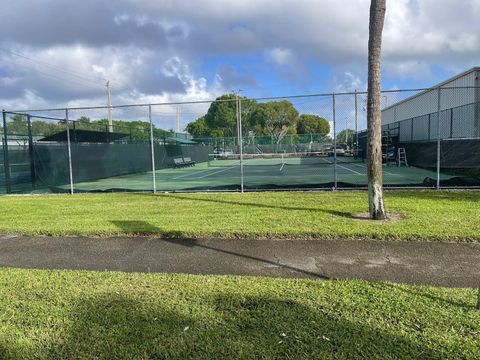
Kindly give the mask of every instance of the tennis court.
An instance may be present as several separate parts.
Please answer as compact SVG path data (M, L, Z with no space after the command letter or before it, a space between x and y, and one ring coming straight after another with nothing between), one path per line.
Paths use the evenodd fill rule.
M243 169L244 173L244 186L246 190L266 189L319 188L332 188L335 183L335 176L338 187L362 187L367 185L366 165L359 159L338 157L335 167L333 157L313 157L293 156L285 157L280 154L270 156L266 154L262 156L245 156ZM155 174L157 191L190 191L239 190L241 181L241 168L239 159L223 158L214 158L206 162L199 163L194 166L179 168L169 168L156 171ZM88 181L74 183L74 188L76 192L107 191L153 191L153 175L151 171ZM437 174L433 171L412 167L384 166L383 173L385 186L432 186ZM446 174L441 174L441 180L451 179L453 175ZM66 184L63 189L69 189Z

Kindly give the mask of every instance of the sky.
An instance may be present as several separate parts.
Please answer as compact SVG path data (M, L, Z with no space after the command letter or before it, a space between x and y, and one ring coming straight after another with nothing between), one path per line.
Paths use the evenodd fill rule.
M110 81L113 105L137 103L154 103L211 100L222 94L238 90L247 98L366 90L369 0L247 0L239 1L201 0L88 0L76 1L54 0L3 0L0 27L0 107L7 109L22 109L106 105L105 81ZM480 0L388 0L383 40L382 89L397 89L429 87L471 67L480 65ZM159 126L174 128L175 107L155 109ZM205 111L205 106L190 106L182 108L182 126ZM145 116L145 110L119 110L114 116ZM319 112L322 105L310 105Z

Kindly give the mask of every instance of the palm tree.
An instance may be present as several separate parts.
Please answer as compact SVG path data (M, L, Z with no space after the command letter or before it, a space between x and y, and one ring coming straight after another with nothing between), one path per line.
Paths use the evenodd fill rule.
M370 218L377 220L382 220L386 218L386 212L383 199L382 158L381 133L380 83L381 73L381 52L382 34L384 23L386 8L386 0L371 0L370 11L369 33L368 54L368 85L367 108L367 164L368 184L369 210Z

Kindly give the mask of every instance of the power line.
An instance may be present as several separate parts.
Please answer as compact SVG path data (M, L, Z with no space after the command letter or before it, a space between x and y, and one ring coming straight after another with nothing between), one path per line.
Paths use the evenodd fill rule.
M98 80L106 81L107 80L101 77L95 79L85 74L80 72L68 69L63 68L38 59L33 59L23 54L4 48L0 48L0 50L32 62L38 65L41 63L45 66L47 66L58 71L77 77L79 79L93 83L98 84Z
M206 104L237 101L235 99L213 99L209 100L199 100L185 101L167 102L149 103L127 104L115 105L111 107L114 109L136 108L150 106L185 105L202 104ZM311 98L315 97L319 98L332 97L333 93L313 93L315 94L305 94L267 97L245 98L240 98L240 101L254 100L258 101L263 100L293 99L304 98ZM386 90L382 90L382 94L393 93L418 92L422 91L425 92L435 90L438 88L417 88L415 89L406 89ZM26 109L18 110L11 110L14 111L23 113L28 112L53 111L64 111L66 107L62 108ZM70 110L85 110L104 109L108 106L103 105L101 106L89 106L67 107ZM337 96L351 96L356 94L359 95L366 94L366 90L362 92L358 91L354 92L334 93ZM461 87L442 87L442 89L471 89L480 88L480 87L470 86L463 86Z
M145 108L139 107L141 108L131 109L127 107L122 108L119 110L131 112L148 114L147 104ZM152 115L163 116L167 117L168 116L174 117L176 116L176 112L170 111L172 112L164 112L152 111ZM205 111L191 112L189 112L181 111L182 115L192 115L196 116L205 114ZM116 106L112 106L113 109Z
M93 85L93 83L84 81L81 84L78 80L76 81L69 78L62 77L36 69L35 70L38 75L50 77L62 82L69 82L78 86L79 84L84 86L88 86L93 89L94 88L99 91L100 86L99 84ZM4 58L3 60L12 64L18 66L19 64L9 59Z

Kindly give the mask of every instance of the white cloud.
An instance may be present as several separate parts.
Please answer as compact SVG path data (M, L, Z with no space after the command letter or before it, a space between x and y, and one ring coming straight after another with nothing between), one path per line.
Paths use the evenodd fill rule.
M295 59L290 49L280 48L274 48L266 51L266 53L267 57L271 59L277 66L281 66L292 65L295 61Z
M480 48L480 38L477 33L470 33L464 32L459 34L455 37L453 39L449 39L448 43L452 51L460 53L465 52L465 53L478 51Z
M433 79L433 74L430 66L428 63L421 61L403 61L399 62L391 61L385 61L383 66L386 72L388 73L390 77L399 79L400 80L404 80L408 78L419 79Z
M436 56L441 56L445 61L445 57L452 57L458 60L458 55L472 57L480 50L480 45L476 23L479 19L475 15L480 13L480 0L451 1L445 0L424 0L420 1L402 0L388 2L388 6L384 36L384 43L385 55L393 61L395 57L408 58L412 60L431 59Z
M0 47L15 50L32 58L34 62L0 51L0 100L4 106L13 105L84 103L104 103L104 80L111 80L115 102L170 101L213 98L241 81L256 84L259 65L269 69L274 63L277 76L287 80L293 85L314 79L309 72L312 66L328 65L332 80L326 81L332 89L349 91L355 88L365 88L369 0L282 0L248 0L219 4L218 0L157 1L153 0L117 0L114 7L108 0L85 0L81 2L17 0L3 4L0 28L3 40ZM396 0L387 2L387 15L384 34L384 69L388 78L415 79L434 76L432 66L454 71L478 64L480 41L478 33L478 19L480 15L480 0ZM230 60L240 56L258 55L258 62L246 72L225 68ZM221 59L218 76L213 76L210 84L202 71L202 66L212 59Z
M365 91L366 87L366 83L362 81L362 79L357 75L351 72L347 71L340 76L335 79L336 81L335 92L352 92L356 90L361 91Z

